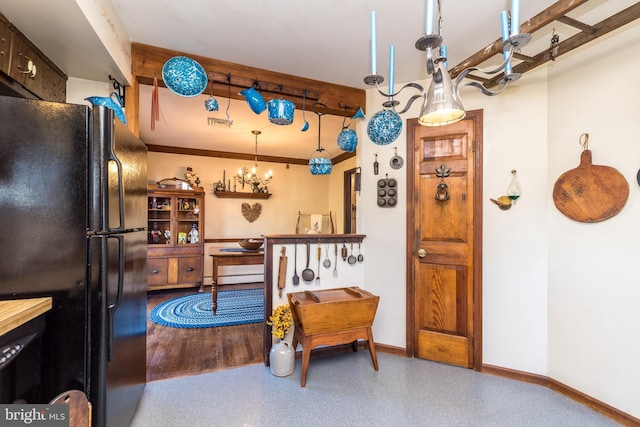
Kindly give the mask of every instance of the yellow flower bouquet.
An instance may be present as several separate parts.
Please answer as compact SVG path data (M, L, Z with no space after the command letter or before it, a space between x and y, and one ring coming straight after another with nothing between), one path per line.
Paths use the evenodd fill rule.
M287 333L291 330L293 320L290 308L288 304L282 305L275 307L272 314L268 320L266 324L272 326L272 335L277 338L283 339Z

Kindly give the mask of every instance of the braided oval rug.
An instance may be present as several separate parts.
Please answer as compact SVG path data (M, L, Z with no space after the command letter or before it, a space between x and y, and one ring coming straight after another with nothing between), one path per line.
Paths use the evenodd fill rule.
M178 328L203 328L238 325L242 324L257 323L264 321L264 300L263 289L247 289L243 290L234 290L222 291L218 293L218 308L214 317L211 306L212 301L210 292L204 292L171 299L156 306L149 315L150 320L160 325Z

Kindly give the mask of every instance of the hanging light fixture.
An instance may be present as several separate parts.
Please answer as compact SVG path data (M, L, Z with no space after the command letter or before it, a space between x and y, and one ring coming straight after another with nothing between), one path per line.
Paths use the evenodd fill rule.
M435 0L426 0L426 17L425 34L416 41L415 48L425 52L427 73L431 78L431 84L427 91L419 84L413 82L404 85L401 89L394 93L394 46L390 45L390 65L388 94L379 87L385 78L376 71L376 18L375 11L371 11L371 73L363 79L367 85L375 86L380 94L388 98L382 105L395 111L400 102L393 98L407 88L417 89L421 94L411 96L399 114L405 113L416 99L423 98L423 103L418 120L422 126L441 126L462 120L466 114L460 98L460 89L465 86L474 86L486 95L493 96L502 92L510 83L519 79L521 75L512 71L511 62L514 51L526 45L531 40L531 34L519 34L519 0L512 0L511 16L507 10L502 11L501 17L503 48L503 62L496 68L487 70L471 67L462 71L453 83L447 71L447 50L441 35L442 23L440 0L437 1L438 30L434 33ZM504 70L504 75L499 81L501 87L495 91L490 91L478 82L463 82L469 73L476 71L489 75L498 73Z
M241 183L243 190L245 184L251 185L253 193L268 193L267 185L271 182L273 175L272 171L270 170L264 174L264 178L258 177L258 136L262 132L258 130L252 130L252 132L255 136L255 161L254 166L250 169L243 167L239 169L236 178L236 183Z
M331 173L332 169L332 162L330 153L328 151L321 147L321 117L327 113L328 109L327 105L319 102L318 102L313 105L312 111L318 116L318 147L311 155L309 159L309 168L312 175L326 175ZM323 109L319 111L320 107Z

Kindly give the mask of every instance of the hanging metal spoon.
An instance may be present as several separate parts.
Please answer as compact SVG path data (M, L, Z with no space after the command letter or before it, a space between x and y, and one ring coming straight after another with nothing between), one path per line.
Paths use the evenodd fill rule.
M308 282L312 281L315 277L315 273L309 268L310 254L310 243L306 241L307 251L307 257L306 268L302 271L301 276L302 274L302 279Z
M299 281L300 279L297 273L297 243L295 243L294 246L294 267L293 284L294 286L298 286L299 285Z
M331 267L331 261L329 258L329 245L325 245L326 249L326 257L324 261L323 262L323 266L328 269L329 268Z
M362 262L364 261L364 257L361 252L361 243L359 243L358 246L358 251L359 253L357 258L358 262Z

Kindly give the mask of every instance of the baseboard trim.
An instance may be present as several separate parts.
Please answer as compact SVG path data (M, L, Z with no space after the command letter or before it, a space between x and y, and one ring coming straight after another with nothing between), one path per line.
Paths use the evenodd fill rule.
M481 372L520 381L532 383L544 386L600 413L617 422L630 427L636 427L640 426L640 419L636 418L605 403L583 393L551 378L541 375L485 364L482 367Z
M407 352L405 348L403 348L382 344L375 343L376 352L386 353L398 356L408 357L407 358L411 357Z

